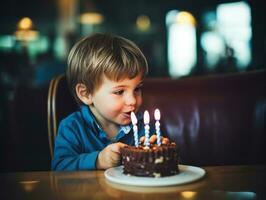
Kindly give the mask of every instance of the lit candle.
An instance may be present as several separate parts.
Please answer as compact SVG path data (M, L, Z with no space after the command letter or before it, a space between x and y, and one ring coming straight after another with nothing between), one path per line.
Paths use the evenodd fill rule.
M149 127L150 117L148 112L147 109L144 113L144 121L145 127L144 125L145 133L145 139L144 144L146 147L149 146L149 135L150 125Z
M155 126L157 138L157 143L160 147L161 143L161 142L160 135L161 135L160 130L160 122L159 122L161 115L160 117L160 113L159 109L156 109L154 113L154 117L156 121Z
M131 120L133 125L133 129L134 135L135 146L138 147L138 135L137 120L136 116L133 111L132 113L131 111Z

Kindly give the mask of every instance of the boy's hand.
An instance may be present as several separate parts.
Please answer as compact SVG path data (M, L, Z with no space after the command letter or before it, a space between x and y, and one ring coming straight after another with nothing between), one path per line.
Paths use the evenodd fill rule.
M117 143L111 144L106 147L100 152L98 156L96 165L97 169L105 169L119 165L121 160L120 149L125 146L127 145L120 142Z
M157 142L157 136L156 135L152 135L149 140L150 144L151 142L152 144ZM168 138L164 137L161 136L161 143L164 144L169 144L170 142ZM145 137L143 136L140 138L140 142L143 143L144 143Z

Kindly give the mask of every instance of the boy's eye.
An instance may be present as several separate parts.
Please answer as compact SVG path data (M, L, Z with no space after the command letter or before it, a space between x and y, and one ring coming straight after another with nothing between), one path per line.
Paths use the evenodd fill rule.
M117 90L119 91L114 91L113 94L118 95L122 95L124 91L125 90Z

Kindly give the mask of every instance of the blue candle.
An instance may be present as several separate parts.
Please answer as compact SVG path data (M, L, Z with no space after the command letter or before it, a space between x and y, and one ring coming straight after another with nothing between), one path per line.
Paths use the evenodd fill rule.
M156 121L155 126L157 138L157 143L160 147L161 143L161 140L160 135L161 137L160 128L160 122L159 122L161 115L160 117L160 113L159 109L156 109L154 113L154 117Z

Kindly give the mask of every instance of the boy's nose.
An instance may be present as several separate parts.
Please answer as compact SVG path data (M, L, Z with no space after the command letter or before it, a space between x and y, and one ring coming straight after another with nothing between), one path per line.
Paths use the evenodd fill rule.
M135 105L136 103L136 97L134 95L131 95L127 96L125 101L126 105Z

